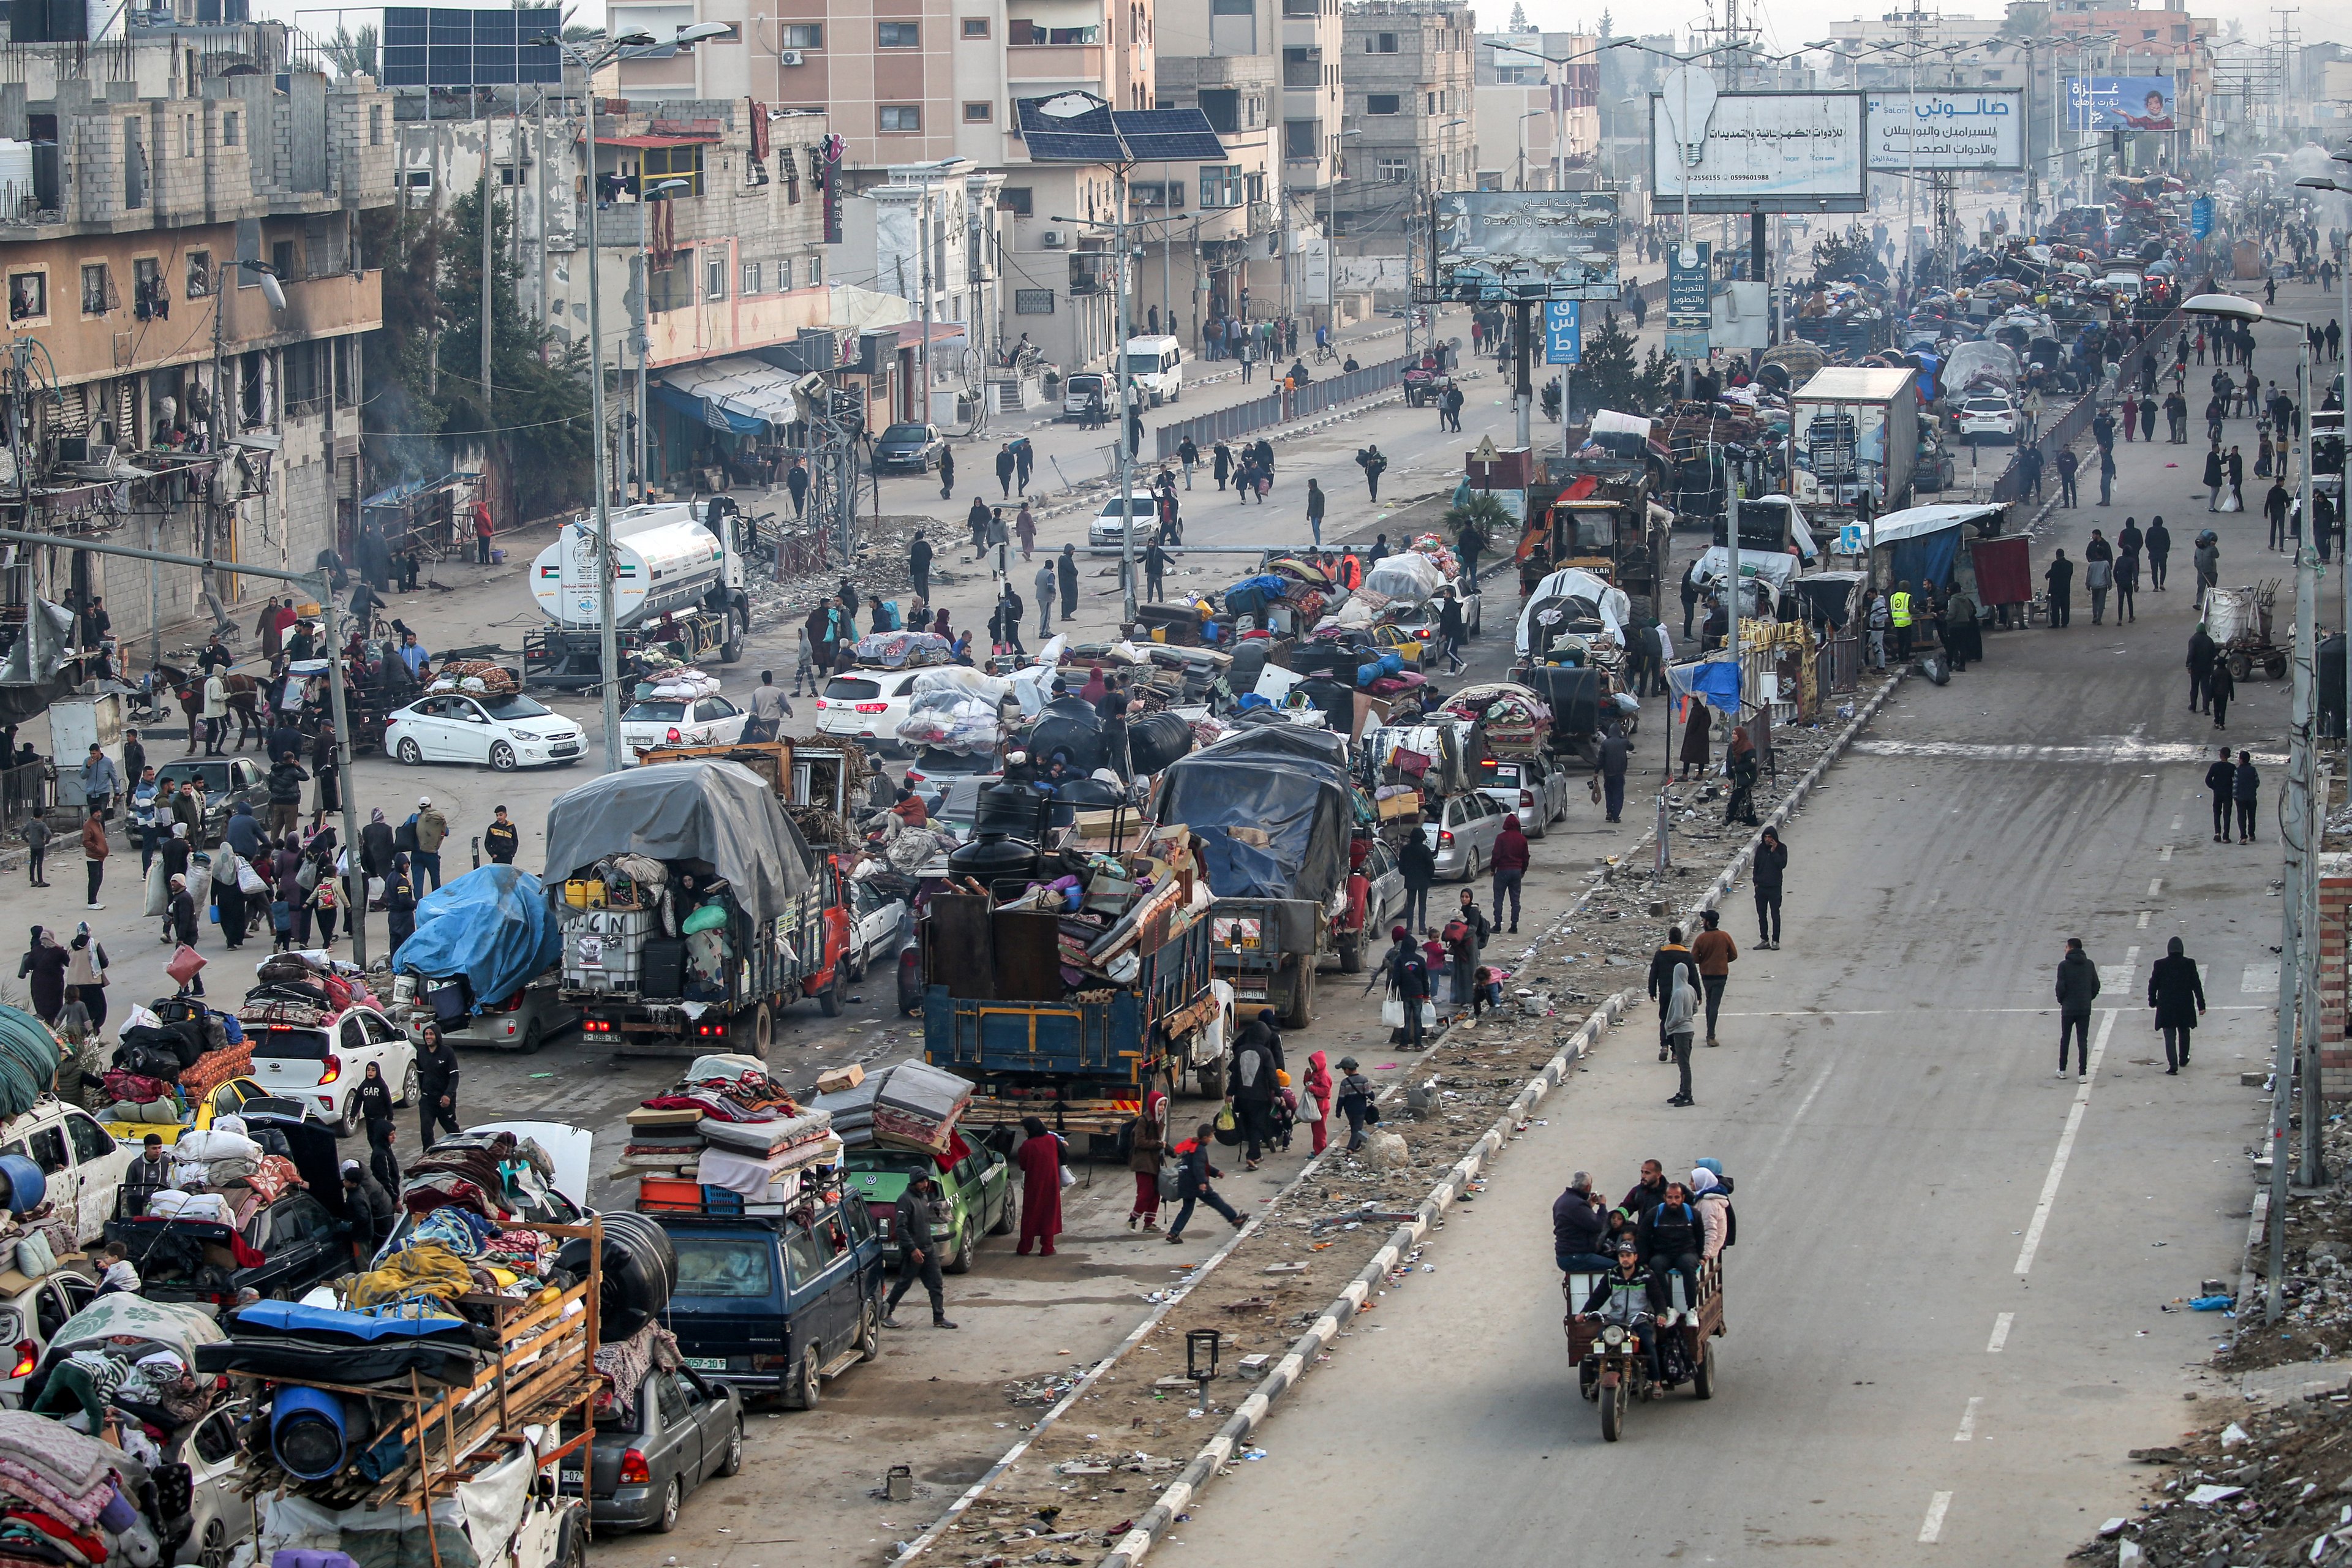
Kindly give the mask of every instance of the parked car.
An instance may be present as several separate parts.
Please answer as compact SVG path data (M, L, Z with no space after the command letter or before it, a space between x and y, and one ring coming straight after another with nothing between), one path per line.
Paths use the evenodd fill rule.
M1370 842L1360 868L1369 883L1365 921L1366 930L1384 930L1391 914L1401 910L1405 902L1405 889L1400 863L1394 852L1376 838Z
M91 1114L45 1095L33 1108L0 1127L0 1153L30 1157L47 1180L47 1199L61 1211L77 1213L79 1239L87 1243L104 1234L125 1169L137 1153L137 1144L111 1138Z
M237 1398L215 1408L199 1422L182 1448L182 1459L191 1467L193 1528L173 1558L174 1564L199 1568L225 1568L238 1546L255 1534L257 1526L256 1500L246 1492L240 1433L252 1413L249 1402Z
M1960 405L1957 420L1958 432L1963 441L1971 444L1993 442L2015 442L2018 430L2017 410L2006 397L1999 395L1975 395L1965 399Z
M238 756L209 759L180 759L162 764L157 770L158 781L172 780L176 788L184 789L192 780L201 781L205 805L201 830L206 846L216 845L235 805L241 801L251 805L256 815L266 819L268 800L265 769L252 757Z
M1422 828L1435 852L1435 874L1439 879L1475 881L1484 866L1490 862L1495 840L1499 835L1503 808L1483 793L1473 789L1446 798Z
M12 1273L9 1278L23 1282L12 1291L0 1295L0 1352L8 1357L5 1378L0 1376L0 1408L22 1408L24 1384L46 1348L56 1339L60 1330L96 1297L100 1279L87 1262L64 1263L37 1279Z
M943 1173L933 1158L926 1153L870 1144L849 1150L845 1157L844 1185L864 1199L880 1234L896 1255L896 1205L915 1175L929 1173L938 1179L949 1218L934 1234L941 1247L940 1266L947 1273L961 1274L970 1270L981 1236L1010 1234L1017 1217L1017 1197L1006 1157L991 1147L973 1149Z
M1081 421L1086 417L1090 405L1098 400L1103 407L1105 420L1110 419L1115 394L1111 388L1109 377L1101 373L1073 374L1063 383L1063 407L1058 418L1064 421Z
M887 1250L864 1201L853 1194L816 1212L813 1218L656 1215L677 1251L677 1276L667 1321L688 1365L751 1394L775 1393L798 1408L814 1408L822 1398L822 1381L879 1354L879 1321Z
M851 981L862 979L874 962L886 961L896 953L907 908L905 900L886 895L867 879L852 879L848 884L851 895L851 942L845 955Z
M442 693L426 697L392 713L384 731L384 747L403 763L413 767L426 762L452 762L485 765L499 773L529 766L569 765L584 752L585 732L581 726L522 695L478 698L466 693Z
M109 1222L107 1239L121 1242L142 1278L141 1294L152 1301L208 1302L220 1308L233 1303L241 1289L253 1289L266 1298L297 1299L313 1287L355 1271L350 1237L337 1229L337 1215L309 1190L292 1189L256 1210L239 1226L180 1216L148 1215ZM339 1179L332 1193L339 1207L342 1196Z
M1088 527L1087 542L1090 552L1123 552L1125 533L1132 531L1136 552L1139 555L1149 544L1158 527L1157 501L1139 488L1124 501L1116 494L1106 498Z
M971 784L972 800L976 803L977 793L1000 778L1003 765L992 752L965 753L929 746L919 749L903 777L906 785L930 802L952 785ZM969 824L977 810L964 812L963 820ZM935 804L929 808L937 815L940 808Z
M691 1368L673 1372L656 1369L646 1373L628 1408L599 1409L586 1466L590 1515L594 1526L667 1533L676 1528L684 1500L706 1478L736 1476L743 1458L743 1400L735 1388L708 1380ZM583 1475L579 1452L566 1457L560 1478L564 1493L577 1496Z
M561 999L560 977L551 973L527 984L513 994L457 1023L439 1025L443 1040L454 1047L475 1046L533 1055L553 1037L579 1026L581 1010ZM403 1018L411 1045L421 1047L424 1027L436 1020L429 1006L419 1004ZM395 987L414 978L403 974Z
M635 702L623 714L621 731L625 753L631 754L666 745L730 745L740 742L750 714L721 696L709 696L690 700L650 700Z
M402 1106L414 1104L417 1089L415 1047L389 1018L371 1007L352 1006L325 1026L268 1022L246 1026L252 1046L253 1077L268 1094L299 1102L347 1137L358 1131L361 1121L356 1090L370 1062L376 1064Z
M908 718L916 671L858 667L831 678L815 703L818 734L873 742L878 748L898 748L898 727Z
M889 426L873 444L872 466L876 472L923 472L937 468L947 445L936 426L926 424L901 423Z
M1544 837L1549 823L1568 815L1570 788L1566 771L1540 754L1511 758L1487 757L1477 763L1476 788L1498 805L1517 814L1523 830L1529 837Z

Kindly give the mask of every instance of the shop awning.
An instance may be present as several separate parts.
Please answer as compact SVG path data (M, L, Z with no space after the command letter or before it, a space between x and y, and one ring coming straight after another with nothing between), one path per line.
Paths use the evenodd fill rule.
M755 433L761 425L784 426L796 421L797 414L790 389L796 376L753 356L735 355L667 368L660 373L663 388L697 404L697 416L718 427L709 414L714 410L728 421L726 427L740 434Z
M699 425L731 435L741 436L759 436L768 427L765 421L733 413L720 405L664 384L656 384L651 390L657 399Z

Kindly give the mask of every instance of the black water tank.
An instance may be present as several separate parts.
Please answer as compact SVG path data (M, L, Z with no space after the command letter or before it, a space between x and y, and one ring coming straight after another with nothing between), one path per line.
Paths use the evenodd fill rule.
M950 874L956 879L971 878L987 885L998 879L1027 879L1036 875L1040 857L1033 842L1003 836L991 836L951 850L948 861Z
M1050 796L1024 785L1001 783L979 793L976 804L973 828L974 837L1008 836L1034 841L1040 837Z
M632 1337L667 1310L677 1280L677 1253L668 1234L656 1221L633 1211L615 1211L602 1214L604 1237L598 1332L600 1342L608 1343ZM585 1277L591 1247L584 1237L568 1240L557 1257L559 1266L574 1274Z

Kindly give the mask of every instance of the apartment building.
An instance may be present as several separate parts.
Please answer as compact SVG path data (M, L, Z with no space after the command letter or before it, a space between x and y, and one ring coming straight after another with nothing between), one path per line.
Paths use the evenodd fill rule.
M1475 107L1475 19L1469 7L1442 0L1360 0L1342 8L1342 80L1348 142L1345 171L1334 195L1339 247L1344 252L1404 253L1424 196L1438 191L1475 188L1478 163Z
M1168 323L1198 353L1202 312L1240 315L1244 300L1258 317L1287 313L1291 293L1283 230L1286 138L1282 0L1158 0L1157 108L1201 108L1226 151L1219 164L1140 166L1131 185L1146 257L1133 315L1139 331Z
M382 324L381 274L361 249L360 218L393 202L392 102L367 76L331 77L317 47L278 22L187 24L165 7L128 11L128 27L97 42L21 40L0 46L0 266L25 380L19 382L30 498L12 483L0 507L16 526L280 567L306 568L323 548L350 549L357 528L363 335ZM103 594L117 634L129 641L197 612L206 592L227 612L241 595L238 578L69 552L36 551L37 590L54 600L73 592ZM274 308L260 279L264 268L277 279L285 305ZM247 597L276 589L256 580Z
M869 278L876 296L906 301L906 320L894 325L891 417L957 427L968 422L986 387L985 368L998 358L997 323L1003 320L1004 223L999 204L1005 175L958 158L887 168L886 180L847 198L837 268L847 276Z
M1478 34L1474 59L1474 101L1478 187L1496 190L1566 189L1591 184L1600 147L1600 39L1591 34L1532 32Z

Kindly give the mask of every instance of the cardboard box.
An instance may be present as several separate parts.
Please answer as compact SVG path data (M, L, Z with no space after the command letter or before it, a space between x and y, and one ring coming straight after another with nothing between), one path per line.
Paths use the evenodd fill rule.
M853 1063L845 1067L825 1070L815 1081L818 1094L840 1093L857 1087L865 1080L866 1073L862 1065Z

